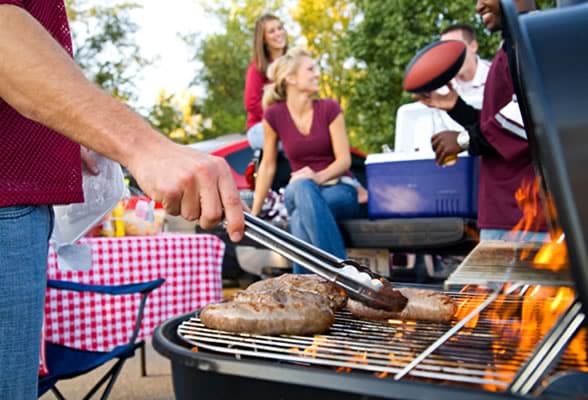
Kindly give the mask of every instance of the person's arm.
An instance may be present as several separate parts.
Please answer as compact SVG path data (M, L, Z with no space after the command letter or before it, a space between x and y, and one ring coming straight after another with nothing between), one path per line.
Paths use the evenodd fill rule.
M254 121L257 122L261 121L263 117L262 101L264 82L262 75L257 70L253 62L248 68L246 77L244 95L244 104L246 112L250 115L254 116Z
M496 151L492 145L488 142L482 133L480 128L480 124L481 123L477 122L473 124L466 127L469 137L469 145L467 149L468 153L473 156L480 156L494 154Z
M261 211L264 201L271 186L276 171L278 151L278 136L269 123L264 118L263 123L264 137L263 154L257 173L253 203L251 210L253 215L258 215Z
M151 128L143 118L87 80L73 60L38 22L21 7L0 4L0 97L24 116L36 121L120 163L128 168L146 194L163 204L168 212L193 220L198 218L203 227L212 227L220 221L224 212L227 222L227 228L233 240L240 240L244 227L242 208L238 192L228 166L223 159L206 155L173 143Z

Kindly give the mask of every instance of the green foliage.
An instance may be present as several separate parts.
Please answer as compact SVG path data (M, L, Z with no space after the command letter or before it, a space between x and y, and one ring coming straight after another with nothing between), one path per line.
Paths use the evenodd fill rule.
M115 97L127 102L136 99L136 86L135 81L142 68L148 65L152 62L141 56L139 47L135 40L134 35L139 27L130 17L130 11L140 6L134 3L122 3L112 6L88 6L84 0L65 0L71 24L75 50L74 57L89 78L108 91Z
M186 38L187 43L195 48L195 59L202 63L203 67L200 73L195 77L194 82L204 87L206 93L205 97L200 105L203 119L210 122L205 124L202 134L206 138L214 137L230 133L241 132L245 129L246 121L246 115L243 104L243 93L245 81L245 74L251 58L251 50L253 39L253 32L255 20L265 12L276 11L282 4L281 0L270 2L255 0L243 1L233 0L226 2L217 1L207 7L211 17L219 20L223 26L223 32L210 35L204 38L198 44L198 37L190 36Z
M439 38L438 33L447 26L454 23L470 23L476 28L480 45L479 54L484 58L491 59L498 48L501 39L499 34L490 35L484 28L475 11L475 3L471 0L455 0L442 2L437 0L390 0L384 1L354 0L361 16L349 36L350 54L354 61L354 70L357 78L354 83L347 112L347 121L350 129L357 131L354 144L368 151L379 151L382 144L394 144L395 113L399 106L411 101L410 96L402 91L401 84L405 67L417 51L430 42ZM542 8L553 7L555 2L551 0L543 0L538 2Z
M349 85L349 70L345 68L345 62L348 57L347 35L355 12L353 5L347 0L300 0L297 7L292 11L293 20L301 26L301 33L306 40L306 46L317 59L321 70L321 96L335 98L341 103L345 103L345 94Z
M164 134L174 141L178 143L186 144L205 139L202 129L202 118L200 114L200 110L196 102L196 97L188 93L180 95L169 94L162 90L156 103L151 108L148 113L148 120L155 129Z

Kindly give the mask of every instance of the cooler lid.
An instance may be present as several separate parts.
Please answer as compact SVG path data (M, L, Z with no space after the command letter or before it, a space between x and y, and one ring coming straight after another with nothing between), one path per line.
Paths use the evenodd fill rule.
M392 162L410 161L421 160L431 160L433 163L435 159L435 154L431 151L418 151L414 152L391 152L368 154L366 158L365 164L387 163ZM461 158L465 158L470 157L467 152L462 152L457 156Z

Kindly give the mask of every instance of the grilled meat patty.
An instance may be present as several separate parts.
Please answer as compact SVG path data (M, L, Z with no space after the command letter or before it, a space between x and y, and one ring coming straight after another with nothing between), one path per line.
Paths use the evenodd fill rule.
M292 274L283 274L281 276L260 281L254 283L247 288L245 292L257 292L261 291L274 290L278 288L294 288L301 291L306 291L318 294L324 297L328 300L330 308L334 311L342 309L346 305L347 297L345 291L333 283L326 280L317 275L311 274L304 274L300 275Z
M298 290L292 287L279 287L272 290L257 291L240 291L235 297L233 301L208 305L200 313L200 318L204 325L209 328L233 332L269 335L283 334L302 335L318 334L327 331L334 320L334 315L327 299L322 295L308 291Z
M449 322L452 318L456 310L456 306L454 300L450 297L442 293L432 290L409 288L397 288L409 301L401 312L392 312L384 310L372 308L350 298L347 303L347 308L353 315L363 319L380 320L390 319L413 320L419 320L433 322Z

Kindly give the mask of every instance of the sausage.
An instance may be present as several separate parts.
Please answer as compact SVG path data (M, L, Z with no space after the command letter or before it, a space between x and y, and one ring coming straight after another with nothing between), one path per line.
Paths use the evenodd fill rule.
M433 322L449 322L452 318L456 310L456 305L453 299L443 293L431 290L411 288L397 288L409 301L401 312L392 312L369 307L353 299L349 299L347 303L347 309L355 316L366 319L377 320L395 319L408 320L417 320Z
M249 333L267 335L285 334L300 335L307 335L323 333L328 330L334 320L334 314L324 297L315 293L288 288L277 288L279 289L260 292L239 291L233 301L208 305L200 313L200 318L203 324L208 328L241 333Z

